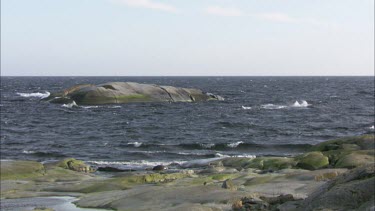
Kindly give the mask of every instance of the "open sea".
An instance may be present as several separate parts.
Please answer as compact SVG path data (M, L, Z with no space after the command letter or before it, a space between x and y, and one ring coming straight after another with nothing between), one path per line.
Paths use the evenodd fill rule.
M22 159L44 161L54 160L70 157L84 160L97 165L116 165L122 168L142 168L153 165L229 156L247 157L267 155L289 156L304 152L309 146L324 141L341 137L374 133L375 112L374 77L1 77L1 159ZM88 83L97 84L113 81L149 83L199 89L225 97L225 101L217 101L194 103L140 103L94 106L78 106L51 104L39 100L51 93L78 84Z

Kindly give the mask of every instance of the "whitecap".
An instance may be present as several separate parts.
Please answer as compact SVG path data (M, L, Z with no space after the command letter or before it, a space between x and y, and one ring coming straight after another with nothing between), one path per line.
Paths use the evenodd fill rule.
M109 106L109 108L121 108L123 106L119 106L118 105L114 106Z
M242 109L247 110L249 110L253 108L251 107L250 107L242 106Z
M128 145L133 145L135 147L139 147L144 143L140 142L129 142Z
M99 108L99 106L79 106L86 109L96 108Z
M369 129L374 130L375 129L374 125L370 127L369 128Z
M78 107L78 106L74 100L72 103L67 104L63 104L62 107L70 108L77 107Z
M19 96L24 97L35 97L43 99L44 98L48 97L50 94L51 93L47 91L44 93L37 92L35 93L17 93Z
M233 148L235 148L239 145L245 142L241 141L238 141L240 142L230 143L228 143L227 146Z
M138 161L88 161L88 163L92 164L109 166L112 165L119 165L132 168L140 168L151 167L159 165L162 165L167 166L173 163L181 164L186 162L187 161L182 161L164 162L148 161L144 160L140 160Z
M256 155L251 155L246 154L242 155L234 155L230 157L246 158L256 158Z
M298 101L295 101L295 102L292 107L306 107L311 106L306 102L308 101L302 100L300 104Z
M21 153L26 154L35 154L37 152L33 151L29 151L25 150Z
M214 147L216 145L212 143L201 143L201 145L200 143L201 147L209 149L210 148Z
M280 109L287 108L287 106L281 105L267 104L263 105L261 105L261 108L265 109L269 109L271 110L276 109Z

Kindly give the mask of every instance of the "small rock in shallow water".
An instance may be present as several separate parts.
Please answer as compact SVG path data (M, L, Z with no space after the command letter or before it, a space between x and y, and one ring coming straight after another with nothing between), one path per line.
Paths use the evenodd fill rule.
M162 171L168 169L163 165L158 165L152 168L154 169L151 170L156 171Z

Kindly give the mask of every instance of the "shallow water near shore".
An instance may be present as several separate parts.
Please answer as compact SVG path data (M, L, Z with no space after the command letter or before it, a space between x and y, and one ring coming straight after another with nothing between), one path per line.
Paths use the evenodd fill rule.
M43 161L73 157L87 161L95 165L118 165L127 168L145 168L153 165L230 156L246 157L266 155L288 156L303 152L312 145L326 140L340 137L374 133L374 77L368 77L1 77L1 159L22 159ZM98 84L110 81L130 81L182 87L192 87L223 96L226 101L195 103L139 103L115 105L87 106L50 104L39 100L52 93L74 85L87 83Z
M17 211L22 210L26 211L28 210L32 210L37 207L38 208L50 208L56 211L68 211L66 210L73 211L105 211L105 209L98 209L80 208L73 204L72 202L73 202L78 199L72 197L36 197L32 198L28 198L10 199L2 199L1 202L1 210L6 211Z

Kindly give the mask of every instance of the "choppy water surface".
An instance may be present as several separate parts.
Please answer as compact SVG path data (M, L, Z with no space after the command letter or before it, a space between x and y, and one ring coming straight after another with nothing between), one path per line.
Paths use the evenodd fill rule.
M1 77L1 159L31 159L40 161L73 157L102 164L115 163L126 165L143 165L227 156L280 155L290 155L302 152L310 145L333 138L370 133L374 133L374 77ZM128 81L197 88L223 96L227 100L218 102L188 103L138 103L118 105L90 106L79 106L51 104L39 100L51 93L76 84L88 83L99 84L111 81Z

